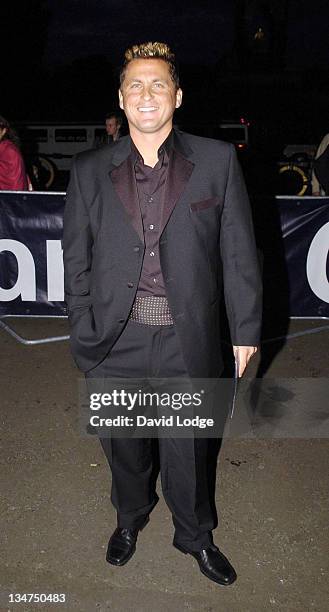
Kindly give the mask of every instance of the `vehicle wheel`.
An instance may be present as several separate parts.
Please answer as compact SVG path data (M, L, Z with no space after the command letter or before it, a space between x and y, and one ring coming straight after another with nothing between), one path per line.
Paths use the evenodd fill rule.
M308 188L308 184L309 180L303 169L298 166L294 164L287 164L280 167L279 171L280 179L280 195L294 195L303 196Z
M37 160L33 164L33 173L37 183L39 184L42 189L49 189L53 183L55 179L57 173L57 169L54 163L47 158L41 155L38 155Z

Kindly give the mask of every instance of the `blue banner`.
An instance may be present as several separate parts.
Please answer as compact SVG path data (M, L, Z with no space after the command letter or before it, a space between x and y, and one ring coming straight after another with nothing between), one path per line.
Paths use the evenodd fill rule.
M328 258L329 248L329 198L305 198L295 199L275 198L279 208L286 266L288 278L289 298L289 308L290 316L301 317L329 317L329 262Z
M286 312L289 317L329 317L329 266L328 262L329 240L329 198L279 197L257 201L254 211L257 241L263 257L265 308L266 300L272 309ZM0 316L6 314L41 315L65 315L63 259L61 245L65 193L17 192L0 192Z
M63 216L65 201L65 194L60 193L22 192L0 192L0 316L4 314L65 315L66 311L64 300L64 275L61 242L63 226Z

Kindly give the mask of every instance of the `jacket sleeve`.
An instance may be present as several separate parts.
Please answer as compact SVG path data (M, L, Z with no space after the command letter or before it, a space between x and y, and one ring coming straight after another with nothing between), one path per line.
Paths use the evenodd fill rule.
M249 201L241 169L236 154L235 147L231 144L230 151L230 157L227 182L221 223L220 246L223 269L224 292L226 308L230 329L232 345L240 346L257 346L260 342L262 302L262 287L251 213Z
M88 211L82 195L79 183L77 165L77 160L75 160L72 167L64 214L63 245L64 271L64 282L65 300L67 304L69 315L72 310L89 306L91 302L90 295L90 275L92 255L92 247L93 241L90 227Z

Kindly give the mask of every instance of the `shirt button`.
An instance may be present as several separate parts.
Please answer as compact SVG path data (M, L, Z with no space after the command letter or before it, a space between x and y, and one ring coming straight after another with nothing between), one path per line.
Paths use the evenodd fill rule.
M130 283L127 283L127 287L129 288L133 288L134 284L132 282L128 282Z
M151 251L150 254L151 258L152 257L155 255L154 251Z
M150 230L153 230L154 229L154 225L152 224L150 224L149 227Z
M154 197L149 197L147 201L149 202L147 203L152 203L154 199L152 198Z
M153 282L156 284L157 283L157 279L155 278L153 278Z

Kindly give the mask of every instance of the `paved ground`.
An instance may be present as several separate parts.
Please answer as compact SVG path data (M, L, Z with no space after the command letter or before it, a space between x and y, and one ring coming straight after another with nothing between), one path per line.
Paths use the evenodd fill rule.
M1 515L3 540L1 577L2 591L1 610L46 610L134 612L162 611L229 612L310 612L326 612L328 599L327 559L328 555L327 468L328 440L322 438L282 439L225 439L220 453L217 480L217 498L219 525L214 535L215 541L235 565L239 580L229 588L219 587L201 575L195 560L176 551L171 544L173 532L170 515L160 492L160 501L152 514L150 523L140 536L136 554L124 568L113 568L103 560L108 538L115 524L115 517L109 498L110 474L97 441L94 437L82 439L79 433L77 401L77 380L80 375L71 361L67 342L31 347L21 346L0 330L2 360L1 377L1 474L3 501ZM315 378L329 377L328 347L329 329L290 340L274 358L267 372L266 377L307 377L313 384ZM66 593L66 604L9 604L7 593ZM66 321L36 322L17 322L16 327L30 337L67 333ZM309 322L292 322L290 333L329 323ZM253 374L257 367L256 361L248 373Z

